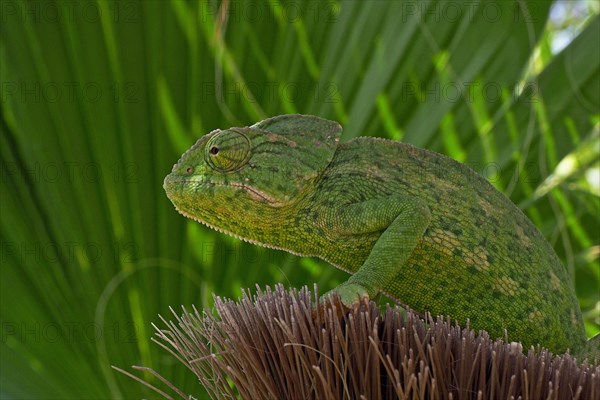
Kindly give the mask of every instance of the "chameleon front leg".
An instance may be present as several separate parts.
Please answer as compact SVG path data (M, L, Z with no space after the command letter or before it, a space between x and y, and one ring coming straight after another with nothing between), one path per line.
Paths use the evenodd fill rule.
M422 237L430 222L431 216L429 208L423 200L411 196L395 195L353 204L332 211L327 218L327 229L329 233L342 241L346 235L357 235L382 231L381 235L375 243L367 258L357 271L346 281L323 296L328 296L333 292L338 294L344 306L350 307L359 302L362 297L367 296L372 299L396 277Z

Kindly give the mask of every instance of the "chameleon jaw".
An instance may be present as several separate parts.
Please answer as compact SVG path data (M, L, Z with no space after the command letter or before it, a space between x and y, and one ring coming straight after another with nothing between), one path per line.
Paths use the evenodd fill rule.
M212 229L216 231L249 243L263 247L278 250L282 250L287 252L291 252L289 249L272 245L254 240L234 233L230 231L224 229L211 224L199 218L180 209L176 206L178 213L184 216ZM298 256L306 256L311 257L317 255L310 255L293 252L291 253Z
M207 227L216 231L230 236L248 243L271 249L284 251L300 257L314 257L319 258L339 269L351 275L354 273L350 270L329 260L318 254L306 253L301 253L282 246L278 246L266 243L245 237L214 225L196 216L191 214L175 205L177 212L185 217L195 221Z

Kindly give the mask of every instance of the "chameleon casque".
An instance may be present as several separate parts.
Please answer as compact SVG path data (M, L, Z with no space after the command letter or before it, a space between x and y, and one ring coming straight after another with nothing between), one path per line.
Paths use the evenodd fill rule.
M219 231L258 245L284 250L297 255L318 257L351 274L350 278L333 290L339 294L344 305L350 306L366 295L372 298L382 292L398 303L420 312L430 311L433 315L447 315L463 324L469 318L472 329L484 329L493 337L502 337L506 328L509 340L521 342L525 347L539 344L553 351L596 356L600 353L600 336L587 342L579 305L566 270L551 246L529 219L504 195L469 167L443 155L391 140L361 137L340 144L341 126L336 122L309 115L281 115L244 127L213 131L199 139L180 159L163 182L167 195L180 213Z

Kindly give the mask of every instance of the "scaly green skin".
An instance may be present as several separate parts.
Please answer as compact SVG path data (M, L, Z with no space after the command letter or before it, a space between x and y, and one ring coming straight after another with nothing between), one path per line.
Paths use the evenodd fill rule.
M181 157L163 183L167 194L179 212L217 230L254 243L306 256L317 256L353 275L335 290L348 306L364 295L373 297L382 292L400 303L420 312L428 311L435 315L449 315L463 324L469 318L472 328L486 330L493 337L502 337L506 328L509 340L522 342L524 346L540 344L556 352L595 353L586 342L581 313L567 273L551 246L525 215L506 197L470 168L445 156L398 142L374 138L359 138L340 144L341 127L335 122L311 116L285 115L266 120L249 127L214 131L203 137Z

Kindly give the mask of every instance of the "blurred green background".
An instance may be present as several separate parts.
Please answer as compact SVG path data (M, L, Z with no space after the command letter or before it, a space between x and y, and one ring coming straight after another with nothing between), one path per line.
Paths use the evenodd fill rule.
M193 375L150 340L158 313L170 317L169 307L211 307L213 294L237 298L243 288L280 282L293 287L318 283L322 293L347 277L325 263L256 247L217 233L178 215L162 190L162 180L180 156L200 136L216 128L248 125L267 117L285 113L309 113L340 121L345 126L344 140L360 135L389 137L444 153L473 167L517 203L549 239L573 277L590 336L600 330L600 161L600 19L597 1L344 1L340 2L226 1L2 1L0 55L1 65L1 324L1 398L158 398L156 394L110 368L111 364L128 370L134 364L151 367L195 398L205 398ZM159 387L166 387L149 375L138 374Z

